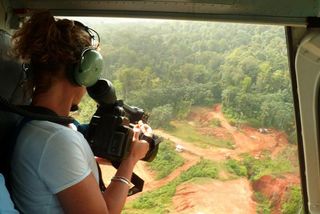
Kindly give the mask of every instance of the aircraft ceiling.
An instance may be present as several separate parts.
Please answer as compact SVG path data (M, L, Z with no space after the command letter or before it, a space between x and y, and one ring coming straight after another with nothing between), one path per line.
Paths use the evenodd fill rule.
M53 14L63 16L95 16L118 17L135 17L158 18L183 19L227 21L236 22L267 23L295 26L306 25L306 17L317 17L319 14L319 9L320 5L319 0L157 0L159 1L151 0L148 1L138 0L115 1L107 0L13 0L2 0L6 11L12 11L14 15L25 16L35 10L47 9L51 10Z

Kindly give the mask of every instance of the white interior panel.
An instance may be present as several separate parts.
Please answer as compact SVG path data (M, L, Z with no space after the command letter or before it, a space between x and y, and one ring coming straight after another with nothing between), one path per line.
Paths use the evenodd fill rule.
M297 74L298 88L302 130L302 134L304 146L306 169L307 183L309 203L309 208L311 213L320 213L320 183L319 160L319 110L318 101L319 97L320 65L320 31L314 31L307 34L302 41L298 49L296 57L296 70Z

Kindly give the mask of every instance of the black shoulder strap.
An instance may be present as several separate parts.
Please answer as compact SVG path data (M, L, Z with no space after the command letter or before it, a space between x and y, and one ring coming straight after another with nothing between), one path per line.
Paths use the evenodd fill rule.
M52 114L52 111L48 114L40 110L41 107L34 109L34 107L28 106L17 106L10 103L7 100L0 96L0 110L3 111L10 112L34 119L35 120L46 120L52 122L66 125L74 122L74 119L70 117L66 117L58 116L56 113Z
M23 118L20 122L15 125L12 125L12 130L4 136L6 142L1 142L1 154L1 160L0 169L1 173L5 176L6 185L11 192L10 184L8 182L12 179L8 179L10 175L11 165L11 160L16 142L16 139L23 126L31 120L45 120L66 125L67 124L71 123L75 120L70 117L60 117L52 111L48 109L40 107L26 106L17 106L10 103L4 98L0 96L0 111L12 113L23 116Z
M98 162L99 161L96 161L98 170L99 180L99 187L101 192L104 192L106 189L106 187L104 183L102 175L101 168Z
M16 106L11 104L5 99L0 96L0 110L15 113L21 115L25 117L21 122L18 127L14 135L17 136L20 131L25 124L31 120L45 120L63 125L66 125L71 123L75 123L74 119L70 117L60 117L54 112L49 109L44 108L40 107L28 106ZM129 196L142 191L143 186L144 182L140 177L133 173L132 178L132 182L135 186L131 188L128 194ZM106 188L102 178L101 168L97 162L99 177L99 186L101 191L105 191ZM16 139L12 139L12 143L9 143L9 147L12 147L7 151L12 151L7 154L11 155L5 159L10 162L4 164L10 167L11 156L14 148ZM5 173L9 174L11 168L6 168ZM116 168L120 165L118 164ZM5 179L8 180L10 179ZM10 185L9 186L10 189Z
M2 169L5 178L9 178L10 179L6 179L6 185L10 193L12 189L10 175L11 177L11 162L14 150L17 140L18 137L23 127L30 121L35 119L39 119L38 117L34 118L26 116L18 123L18 124L15 129L11 132L9 141L6 145L5 151L6 149L6 151L4 159L5 163L4 164L4 169ZM44 119L46 115L53 118L55 115L55 117L59 116L56 113L49 109L43 107L29 106L16 107L23 112L27 112L27 115L33 115L33 114L37 115L41 115Z
M5 180L8 191L11 192L12 189L10 175L11 177L11 162L14 150L19 134L22 129L31 119L27 117L24 117L20 122L18 126L17 126L15 130L13 130L8 143L6 145L6 151L4 154L5 156L3 160L5 163L3 164L4 168L2 169L4 177L6 178Z

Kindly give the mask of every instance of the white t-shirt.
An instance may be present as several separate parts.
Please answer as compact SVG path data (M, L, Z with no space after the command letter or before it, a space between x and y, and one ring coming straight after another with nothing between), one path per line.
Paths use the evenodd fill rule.
M81 133L64 126L46 121L29 121L22 129L18 137L12 160L13 190L13 199L21 212L26 213L30 213L34 214L39 213L43 214L48 213L64 213L55 194L71 186L78 183L88 176L92 172L98 182L99 182L97 166L92 152L87 142Z

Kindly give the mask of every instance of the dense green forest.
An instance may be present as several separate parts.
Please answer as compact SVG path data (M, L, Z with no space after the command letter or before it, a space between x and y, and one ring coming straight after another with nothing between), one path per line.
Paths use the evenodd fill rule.
M101 35L101 51L105 60L104 77L112 81L116 88L117 96L128 104L138 106L151 113L151 123L153 127L166 126L171 119L182 119L187 116L192 106L212 106L217 103L221 103L225 114L237 124L247 123L256 127L272 127L285 131L290 135L294 134L294 121L290 77L288 69L285 39L283 27L273 26L261 26L245 24L237 24L206 22L166 21L151 22L146 20L141 22L99 23L92 26Z
M102 20L88 25L98 31L101 37L101 52L105 59L103 77L111 80L115 87L118 99L123 99L127 104L140 107L151 114L149 122L153 128L168 128L166 132L202 148L218 147L231 150L235 149L233 141L203 134L186 120L191 110L197 112L220 103L224 114L232 125L239 126L244 124L256 127L272 128L284 131L289 135L289 142L295 142L295 130L290 76L288 66L284 27L274 26L187 21L170 21L166 20L156 21L143 20L137 21L133 20L116 22ZM244 177L253 182L266 175L274 177L298 171L293 157L297 149L291 145L275 158L271 158L270 154L266 152L259 158L245 153L241 160L227 159L221 162L213 162L201 157L200 161L170 182L153 191L149 191L127 205L124 213L168 213L172 206L172 199L179 184L201 178L230 179ZM175 151L176 142L166 141L161 144L156 160L148 165L158 179L164 178L187 161ZM281 213L294 213L299 210L302 202L299 186L290 186L285 200L281 205ZM257 213L270 213L274 209L271 200L256 190ZM96 104L86 96L80 107L81 122L88 122L93 113ZM221 121L216 119L208 125L217 128L221 127ZM228 178L219 177L221 172L227 172Z

